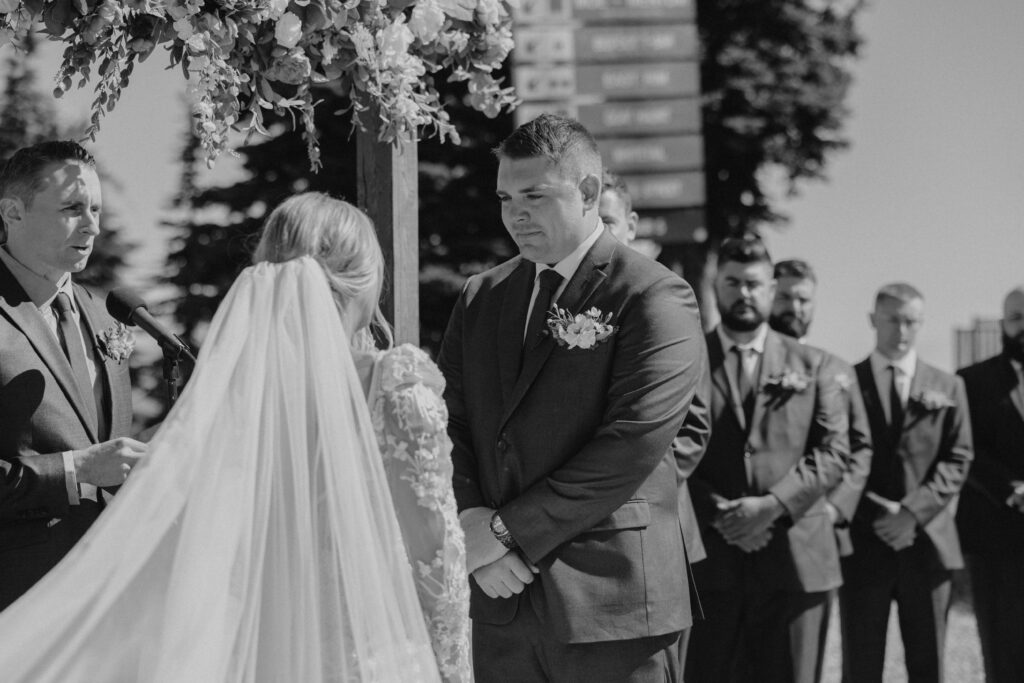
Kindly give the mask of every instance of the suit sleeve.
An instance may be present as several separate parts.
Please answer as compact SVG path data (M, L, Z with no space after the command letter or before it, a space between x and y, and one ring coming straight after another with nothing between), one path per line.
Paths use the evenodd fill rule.
M463 361L462 356L463 320L471 279L465 285L455 305L446 330L438 358L438 363L446 382L444 398L449 413L448 434L452 442L453 484L457 507L459 511L475 507L491 507L485 501L480 489L477 465L474 456L464 397L462 378Z
M962 378L954 377L952 400L954 405L946 409L942 426L942 435L936 458L927 477L919 487L910 492L900 501L901 505L910 511L921 526L925 526L954 499L965 483L973 456L973 448L966 392Z
M702 336L699 342L700 360L697 386L679 432L673 442L672 447L676 462L678 479L681 485L686 483L698 466L706 451L711 433L710 398L710 367L707 355L706 344Z
M694 296L688 285L677 277L665 277L641 293L622 312L616 337L605 415L592 438L561 466L500 509L502 519L527 557L535 563L560 545L585 531L623 505L662 461L678 433L700 379L702 334Z
M10 460L0 460L0 519L18 519L26 513L35 514L44 509L46 514L57 517L65 515L69 507L62 453L19 456Z
M869 476L873 451L867 413L854 371L848 365L830 356L829 368L841 389L846 403L849 425L849 438L850 454L846 469L840 480L827 496L828 500L839 512L842 518L841 523L847 523L852 520Z
M769 492L779 498L791 518L799 518L820 498L836 485L847 471L850 454L848 417L844 393L822 357L815 370L815 391L814 416L803 456L795 464L777 483L770 487Z
M995 506L1002 508L1014 489L1013 482L1017 477L994 456L995 448L992 441L998 430L988 427L994 423L991 402L984 399L986 393L995 390L995 382L988 383L976 367L970 371L962 371L960 374L964 381L967 397L973 438L974 458L966 485L978 491Z

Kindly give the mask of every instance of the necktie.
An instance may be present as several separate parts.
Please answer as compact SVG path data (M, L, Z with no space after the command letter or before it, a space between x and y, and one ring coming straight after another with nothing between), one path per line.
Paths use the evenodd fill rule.
M742 349L738 346L733 346L732 349L736 358L736 370L737 386L739 393L739 399L745 418L746 426L749 431L753 415L754 401L754 394L751 379L745 367L744 358L744 354L751 351Z
M897 366L891 364L890 369L891 373L890 394L890 433L893 443L897 443L902 430L904 411L901 395L897 383L899 372Z
M63 342L65 351L73 372L80 395L93 428L97 428L95 397L86 362L85 350L83 346L80 328L73 316L70 298L65 292L59 292L52 306L57 314L58 326Z
M546 327L546 321L554 294L557 290L563 278L558 272L552 269L545 269L539 276L539 288L527 325L523 348L524 353L535 346L541 340L541 333Z

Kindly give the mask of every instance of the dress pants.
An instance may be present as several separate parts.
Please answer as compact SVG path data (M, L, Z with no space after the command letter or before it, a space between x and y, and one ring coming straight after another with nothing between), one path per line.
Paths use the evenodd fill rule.
M968 555L966 561L970 578L985 670L986 683L1021 683L1024 679L1024 555L995 556Z
M682 683L679 659L680 632L638 639L577 644L564 643L557 640L539 620L528 599L521 599L516 615L510 623L503 625L486 624L474 621L472 630L474 676L477 683Z
M701 596L706 619L695 623L692 629L685 671L685 683L817 683L821 677L830 608L830 591L808 593L781 591L763 592L750 587L742 591L702 591Z
M935 560L926 556L935 551L929 541L919 536L917 541L910 549L888 553L888 560L859 565L856 571L844 560L844 584L839 590L843 656L843 683L882 683L888 622L892 602L896 601L909 683L941 683L943 679L943 665L947 615L950 606L952 571L935 567Z

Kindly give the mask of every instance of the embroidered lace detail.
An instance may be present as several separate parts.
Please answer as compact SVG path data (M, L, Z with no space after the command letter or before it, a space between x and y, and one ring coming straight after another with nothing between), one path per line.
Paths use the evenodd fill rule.
M447 409L442 397L445 382L438 368L420 348L406 344L378 355L374 386L371 390L371 414L407 549L435 654L443 680L449 683L470 683L472 679L470 658L468 605L469 597L468 577L465 568L465 545L452 488L451 443L447 435Z

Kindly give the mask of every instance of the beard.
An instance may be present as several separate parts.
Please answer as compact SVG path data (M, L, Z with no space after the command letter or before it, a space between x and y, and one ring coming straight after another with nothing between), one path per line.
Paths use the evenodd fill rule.
M773 314L769 316L769 324L772 329L780 333L797 339L801 339L807 335L810 323L802 320L792 313L785 313L777 315Z
M738 332L750 332L756 330L759 326L765 322L765 314L754 306L743 301L737 301L728 309L719 311L724 325L729 329Z
M1022 363L1024 363L1024 332L1012 337L1008 335L1004 331L1002 334L1003 352L1010 358Z

